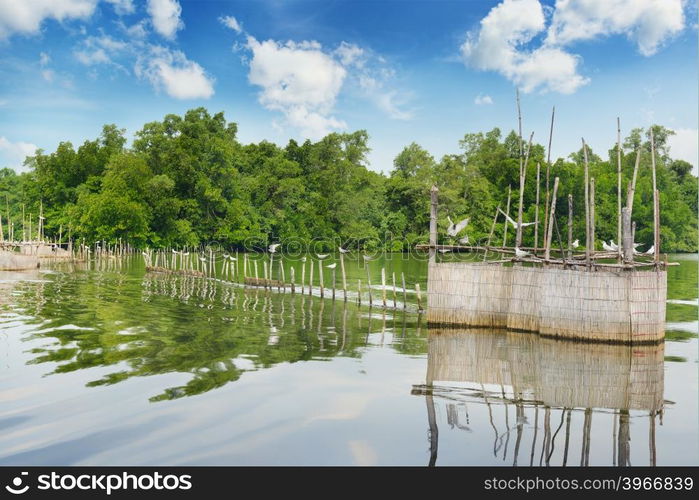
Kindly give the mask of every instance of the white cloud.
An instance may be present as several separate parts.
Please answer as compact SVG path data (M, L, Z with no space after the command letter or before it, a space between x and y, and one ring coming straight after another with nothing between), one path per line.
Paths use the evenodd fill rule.
M128 45L123 41L115 39L108 35L103 35L98 37L92 36L85 39L82 43L82 48L74 51L74 55L78 61L85 65L106 64L113 64L123 69L120 65L113 63L110 55L116 54L127 49Z
M366 53L365 50L355 44L351 44L343 41L335 51L335 53L339 58L341 63L345 66L355 66L359 68L363 67L365 63L365 57Z
M40 66L44 67L45 66L50 62L50 57L47 53L43 52L40 53L40 58L39 62Z
M181 6L177 0L148 0L147 11L150 16L153 26L158 33L167 39L174 39L177 31L183 28L184 24L180 18L181 12Z
M543 9L538 0L505 0L490 11L486 17L482 19L479 31L468 33L467 39L460 48L466 64L481 70L497 71L521 87L524 92L530 92L535 90L571 93L590 81L577 73L578 57L555 47L542 46L533 50L528 50L524 47L533 40L536 35L545 30L545 18Z
M474 103L477 105L488 105L493 104L493 100L492 99L489 95L484 95L480 94L474 99Z
M0 39L6 38L15 33L26 34L38 33L42 22L46 19L53 19L60 22L69 19L86 19L93 14L98 0L0 0Z
M231 29L240 34L242 31L242 27L241 25L234 16L224 16L219 18L219 21L227 27Z
M682 159L692 164L694 174L696 175L699 162L699 150L698 146L699 136L699 130L695 129L680 128L674 129L675 135L668 136L668 144L670 148L670 156L675 159Z
M640 53L646 56L653 55L664 41L680 32L684 27L683 0L557 0L551 24L548 30L547 44L566 45L579 40L588 40L603 36L622 34L637 43Z
M55 75L54 71L50 69L45 69L41 71L41 75L44 80L48 82L53 82Z
M131 14L136 10L133 4L133 0L106 0L106 2L112 4L116 13L119 15Z
M106 53L103 48L98 48L91 51L83 50L75 51L74 54L78 61L85 65L90 65L102 63L108 63L111 61L109 57Z
M209 99L214 93L213 78L209 76L199 64L186 58L185 54L180 51L173 51L157 46L151 46L149 55L140 57L135 66L135 72L138 77L146 79L158 90L163 90L170 96L177 99Z
M8 167L20 170L27 155L28 156L34 155L37 148L37 146L31 143L23 142L17 142L13 143L3 136L0 136L0 167Z
M303 136L317 140L334 129L346 128L346 123L330 115L347 73L344 67L323 51L319 43L314 41L280 43L270 40L260 42L250 36L247 41L247 46L252 55L249 65L248 78L251 84L261 87L259 101L265 107L271 110L281 111L292 126L299 128Z

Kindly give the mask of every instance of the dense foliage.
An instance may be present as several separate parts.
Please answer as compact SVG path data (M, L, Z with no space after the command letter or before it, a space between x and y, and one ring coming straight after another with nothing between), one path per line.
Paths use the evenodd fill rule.
M440 189L440 241L451 241L445 234L446 218L472 217L467 230L471 243L488 237L497 205L505 209L509 186L513 195L510 212L515 219L519 197L519 139L513 131L505 138L497 128L485 133L467 134L459 144L461 151L436 160L416 143L409 144L396 158L388 176L367 169L368 137L366 131L328 135L317 143L290 141L284 149L268 142L244 145L236 140L237 124L227 122L222 113L211 115L202 107L144 125L128 149L124 131L107 124L99 137L76 148L69 142L61 143L53 154L40 151L25 161L30 171L18 175L11 169L0 170L0 196L6 199L17 236L22 226L22 210L36 218L41 203L46 217L45 235L56 236L61 232L86 241L128 241L137 246L193 246L215 242L237 248L261 247L272 241L308 243L321 240L316 249L333 247L339 242L349 247L403 249L428 239L429 188L434 182ZM657 180L660 196L663 251L697 251L697 180L687 162L671 159L666 140L673 131L654 125L657 158ZM624 199L639 147L642 152L633 212L637 226L636 241L649 245L652 241L652 186L648 132L635 128L623 143L622 154ZM574 198L574 237L584 240L584 203L583 156L582 149L551 165L551 187L555 176L561 177L556 210L558 232L566 240L569 192ZM588 150L590 174L596 181L596 232L598 240L616 239L616 144L604 159ZM540 221L544 213L546 152L542 145L533 144L528 165L523 220L534 221L537 164L541 165ZM524 231L524 246L533 245L534 231L530 227ZM502 217L495 230L496 241L502 240ZM6 232L6 209L2 213Z

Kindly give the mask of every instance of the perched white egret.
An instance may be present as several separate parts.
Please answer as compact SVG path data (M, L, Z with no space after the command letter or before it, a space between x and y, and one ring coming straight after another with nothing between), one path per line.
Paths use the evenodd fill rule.
M201 257L200 255L199 260L203 262L207 262L208 259L206 257L202 256Z
M345 254L348 253L348 250L343 248L341 247L342 246L338 247L339 251L341 254Z
M508 223L509 222L516 230L518 226L518 223L510 217L504 212L499 208L498 209L505 217ZM533 225L540 223L538 222L532 222L524 223L524 221L521 225L522 228Z
M469 243L469 239L468 235L467 235L462 238L458 240L459 243L463 245L468 245Z
M613 248L614 251L618 251L619 249L618 245L614 243L613 238L610 242L609 246Z
M337 263L334 263L330 264L324 267L331 269L335 269L335 268L337 265Z
M320 260L322 260L328 257L329 254L316 254L317 258Z
M270 253L275 253L277 248L281 245L278 243L273 244L269 245L268 249Z
M603 239L602 243L603 249L610 252L615 252L617 249L614 248L608 244Z
M643 252L647 255L650 255L655 253L655 248L653 244L646 252Z
M580 246L579 243L579 239L576 239L572 244L572 248L575 249L576 249Z
M301 262L305 262L307 261L307 257L305 256L304 256L300 258Z
M229 255L228 258L231 261L237 261L237 258L231 255Z
M531 255L530 252L524 251L525 250L520 250L519 247L515 247L515 253L516 257L521 258Z
M467 227L468 223L469 225L470 218L466 218L455 224L448 215L447 219L449 223L447 230L447 234L452 237L456 236Z

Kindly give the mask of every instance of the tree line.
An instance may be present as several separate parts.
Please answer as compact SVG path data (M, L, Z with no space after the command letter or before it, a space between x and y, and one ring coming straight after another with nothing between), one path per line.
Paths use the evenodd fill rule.
M403 251L428 240L429 190L434 183L440 190L440 242L454 242L446 236L447 218L471 217L466 233L471 242L482 241L489 235L497 206L506 209L507 192L511 189L510 215L516 218L519 199L520 139L514 131L503 137L501 130L466 134L458 144L459 150L438 160L416 143L409 144L396 156L388 175L367 169L368 135L364 130L348 133L332 133L316 142L290 140L284 148L266 141L242 145L237 139L237 124L227 121L223 113L212 114L199 107L180 116L172 114L143 126L128 147L124 129L105 124L99 137L76 147L64 141L51 154L40 150L24 161L28 171L19 174L8 168L0 170L0 210L6 228L8 212L17 233L21 234L22 216L35 218L43 207L46 237L70 236L77 241L127 242L137 247L193 247L215 242L231 249L263 248L272 241L322 242L330 251L337 241L351 248ZM688 162L672 158L667 141L673 131L653 124L660 206L662 252L697 252L697 178ZM642 150L633 208L637 242L648 247L653 241L650 130L637 128L622 143L623 200L633 172L637 150ZM590 176L595 178L596 242L617 238L617 147L615 143L603 158L588 148ZM569 217L567 195L572 193L574 238L585 239L583 156L582 149L550 164L551 178L560 177L555 222L562 236ZM539 247L543 240L546 152L541 144L532 144L528 160L523 206L525 222L535 220L536 168L541 165ZM534 230L524 230L523 246L534 246ZM494 243L502 243L503 217L495 227ZM515 240L511 230L509 244Z

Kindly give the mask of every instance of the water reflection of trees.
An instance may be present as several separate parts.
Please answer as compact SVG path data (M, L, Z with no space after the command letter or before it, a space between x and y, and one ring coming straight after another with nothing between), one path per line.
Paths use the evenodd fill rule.
M445 404L448 425L471 432L466 403L486 404L493 435L493 455L518 466L524 458L529 465L570 465L579 461L569 455L571 440L580 439L579 465L589 465L593 417L613 420L610 451L613 465L630 465L630 419L646 419L648 426L649 464L656 465L655 425L658 418L662 425L664 377L664 345L632 346L585 344L547 339L531 334L496 332L470 329L458 330L431 329L429 333L426 385L413 387L413 394L424 395L427 406L430 447L429 465L435 465L438 457L439 434L435 402L440 401ZM528 456L523 457L521 448L525 427L531 430L531 443ZM571 429L571 418L574 412L582 413L583 429ZM504 408L504 421L494 418L493 408ZM532 412L534 416L533 427L529 421ZM515 444L510 449L512 436Z
M372 337L381 338L390 334L395 349L406 354L424 353L425 343L415 325L419 318L413 314L387 315L384 311L359 308L354 304L229 285L202 278L150 275L137 279L121 273L108 274L117 263L104 263L101 272L77 272L53 275L39 287L30 283L23 284L19 300L38 327L31 337L49 340L47 345L32 350L33 364L56 363L53 375L96 367L119 367L86 385L94 387L115 384L133 377L175 373L187 373L193 375L185 385L167 388L149 400L162 401L204 393L238 379L246 371L272 367L278 363L328 359L337 356L359 357Z

